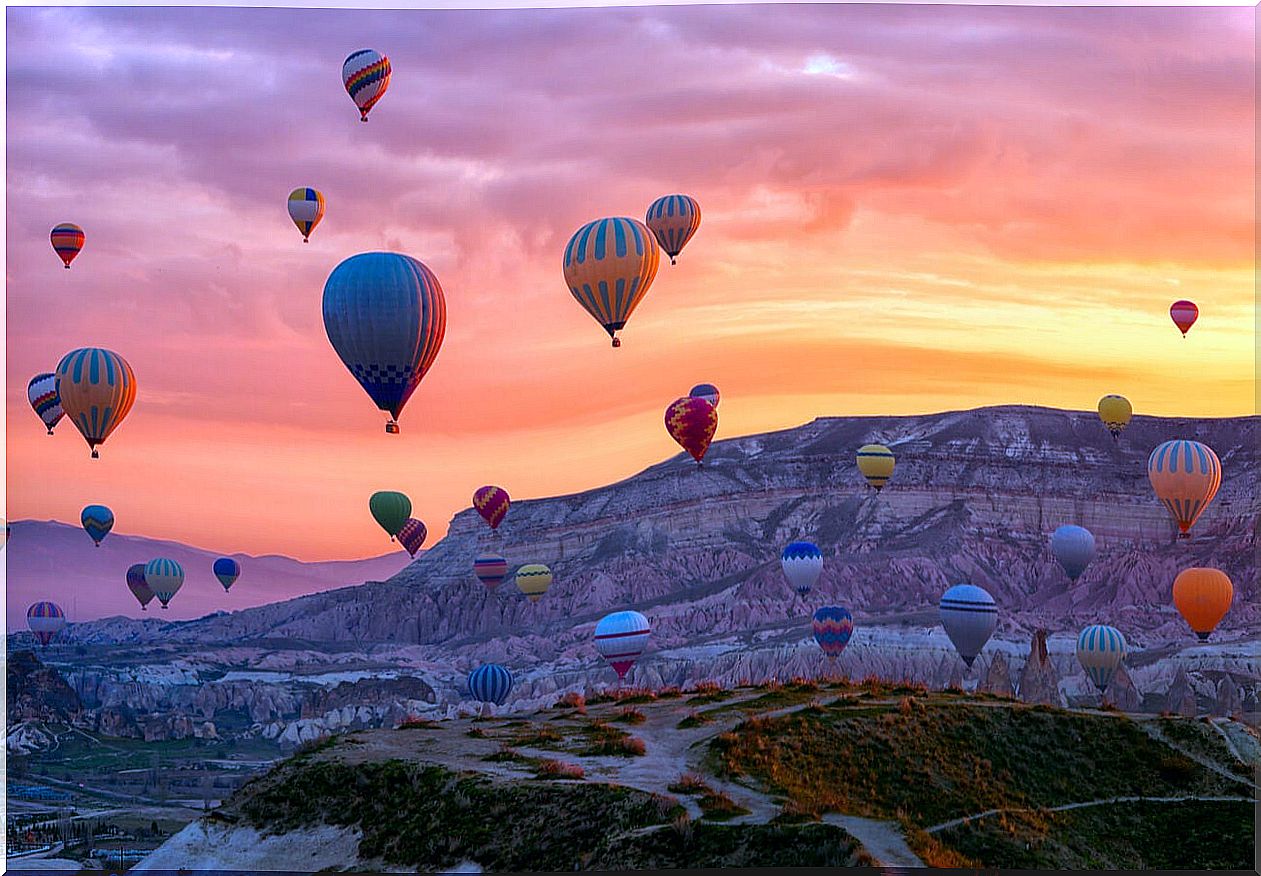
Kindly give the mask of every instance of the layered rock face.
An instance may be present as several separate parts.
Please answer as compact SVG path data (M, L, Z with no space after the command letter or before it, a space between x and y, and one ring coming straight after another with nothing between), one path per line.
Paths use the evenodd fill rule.
M71 723L78 719L83 709L80 699L57 670L45 666L32 651L18 651L7 656L7 721L10 726L26 721Z

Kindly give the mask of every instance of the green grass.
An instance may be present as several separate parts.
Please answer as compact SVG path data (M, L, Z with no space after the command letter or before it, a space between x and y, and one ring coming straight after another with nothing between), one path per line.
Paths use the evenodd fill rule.
M583 863L583 868L603 871L670 870L764 867L848 867L857 865L858 843L839 827L821 824L785 825L726 825L703 822L681 822L677 825L634 836L613 837Z
M737 804L725 793L714 791L710 791L701 796L698 802L705 819L714 820L727 820L735 817L749 814L749 810Z
M839 811L876 818L907 816L921 827L995 808L1050 806L1092 798L1128 795L1239 794L1243 789L1148 736L1130 720L1020 707L936 706L913 702L906 712L891 708L877 714L847 710L796 713L776 718L753 718L711 742L707 763L720 775L749 775L810 811Z
M732 713L754 714L807 703L818 696L818 690L814 688L807 689L783 687L748 700L731 703L705 710L702 714L712 717Z
M1159 730L1170 740L1188 750L1219 763L1242 778L1250 779L1252 774L1251 768L1236 758L1218 731L1204 721L1182 718L1161 718L1158 723Z
M1052 813L1019 813L995 816L940 832L936 839L962 854L985 862L986 866L1005 869L1125 869L1250 870L1253 865L1253 807L1249 801L1237 803L1190 801L1177 803L1123 803Z

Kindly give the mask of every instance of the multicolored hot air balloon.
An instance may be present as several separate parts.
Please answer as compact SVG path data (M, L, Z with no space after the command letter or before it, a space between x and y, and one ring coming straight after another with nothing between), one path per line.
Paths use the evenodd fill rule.
M484 664L475 669L468 677L467 683L469 692L476 701L501 705L507 700L514 682L512 673L506 668L498 664Z
M852 615L846 608L834 606L825 606L816 610L813 616L812 625L814 639L821 648L826 656L833 660L839 657L851 639L854 627Z
M670 257L672 265L676 263L677 256L697 230L701 220L701 212L698 202L688 195L674 194L658 198L649 208L646 215L646 225L652 231L664 252Z
M323 194L314 188L302 187L292 191L288 198L288 212L291 219L302 234L304 243L309 242L309 236L324 216L325 210L325 199Z
M395 491L379 491L372 494L369 501L370 512L374 518L393 540L398 534L407 519L411 516L412 506L410 499L405 494Z
M56 370L56 390L64 410L89 444L92 458L99 458L98 445L102 444L130 412L136 397L136 381L130 365L117 353L101 348L80 348L67 353L61 360Z
M520 567L516 572L515 581L518 588L532 602L538 602L551 586L553 579L552 573L546 565L538 564L528 564Z
M702 383L693 387L689 393L689 397L702 399L708 402L716 408L718 407L720 399L720 393L717 387L712 384L706 383Z
M81 510L81 526L87 532L94 542L95 546L99 547L101 542L112 529L115 519L111 509L102 505L88 505Z
M128 589L139 602L143 610L147 610L147 604L154 598L155 594L146 582L145 573L146 563L136 563L129 567L126 573L126 581Z
M85 241L85 236L82 228L72 223L61 223L53 228L50 235L52 245L59 258L63 261L65 269L69 269L72 262L82 249Z
M823 554L814 543L803 541L795 541L785 547L781 556L781 565L784 575L797 593L802 596L808 594L819 578L824 566Z
M231 587L239 577L241 570L239 563L235 559L228 557L220 557L215 560L212 567L213 573L224 588L225 592L229 592Z
M588 223L580 228L569 241L563 257L563 274L572 295L609 334L613 347L621 347L616 332L624 328L627 321L650 287L658 269L659 249L655 236L642 224L630 218L603 218Z
M1156 496L1168 509L1179 529L1179 538L1189 538L1189 531L1199 517L1212 501L1220 486L1222 471L1220 460L1211 448L1197 441L1178 439L1159 444L1149 457L1148 475Z
M344 86L361 113L361 121L367 123L369 112L385 93L389 85L392 69L388 58L373 49L362 49L349 55L343 65L342 75Z
M53 435L54 427L64 415L56 385L56 375L52 373L41 373L32 378L28 385L28 400L31 406L46 427L48 435Z
M879 492L891 477L895 466L895 456L888 447L877 444L868 444L859 448L856 456L857 466L869 485Z
M407 518L397 535L398 541L408 552L413 557L421 548L427 536L427 530L423 522L414 518Z
M27 614L28 626L42 647L46 647L50 642L66 625L66 619L63 610L57 605L49 601L42 601L29 606Z
M1085 528L1074 525L1065 525L1057 528L1051 538L1051 547L1053 555L1072 581L1076 582L1094 557L1096 549L1093 534Z
M1083 629L1079 636L1076 648L1077 659L1091 680L1101 692L1105 691L1126 654L1126 643L1122 634L1113 627L1104 625L1091 625Z
M939 608L942 625L963 661L969 669L996 628L998 611L993 597L982 588L969 584L959 584L948 589L942 596Z
M594 639L597 651L614 668L620 682L644 651L650 636L650 624L644 615L636 611L621 611L607 615L595 626Z
M445 336L446 304L438 279L428 267L410 256L383 252L357 254L339 263L326 281L323 298L323 318L328 338L342 361L379 409L391 415L385 431L398 434L398 416L435 360Z
M475 492L472 500L473 506L493 531L500 525L510 506L511 502L509 495L503 488L491 485L479 487Z
M1219 569L1194 567L1186 569L1178 574L1173 584L1173 601L1175 606L1201 641L1206 641L1228 611L1233 599L1233 586L1229 577Z
M144 570L144 581L158 599L163 610L167 609L169 602L182 586L184 582L185 574L181 565L176 561L165 558L155 558L146 564Z
M1116 440L1129 423L1132 417L1133 412L1131 404L1123 395L1110 394L1102 397L1098 403L1098 413L1101 420L1112 436Z
M1170 308L1170 317L1181 332L1184 338L1189 330L1197 320L1199 311L1197 305L1188 300L1180 300L1173 303Z
M494 589L505 580L508 574L508 564L504 557L496 556L480 556L475 559L473 566L474 573L478 580L490 590Z
M703 458L709 447L718 424L717 408L703 399L691 397L684 397L676 400L666 409L664 420L666 428L672 438L701 465Z

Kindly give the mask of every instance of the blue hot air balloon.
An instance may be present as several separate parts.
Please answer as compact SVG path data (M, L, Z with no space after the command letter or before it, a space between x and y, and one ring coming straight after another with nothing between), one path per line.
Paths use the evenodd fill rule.
M824 563L822 552L814 543L799 541L788 544L781 554L781 567L786 577L797 593L804 596L810 591L820 576Z
M1051 549L1056 559L1073 582L1077 581L1095 555L1095 541L1092 533L1083 527L1072 525L1064 525L1056 529L1051 538Z
M108 507L101 505L88 505L81 510L81 522L83 529L87 532L94 542L96 547L99 547L101 542L111 530L115 521L113 513Z
M468 677L468 689L473 698L481 702L501 705L506 701L514 682L512 674L509 670L498 664L485 664L474 670Z
M1092 625L1084 628L1080 633L1076 649L1077 658L1091 680L1101 692L1105 691L1126 654L1126 643L1123 635L1113 627L1104 625Z
M429 268L413 257L394 253L373 252L354 255L337 265L326 282L323 299L323 316L328 339L349 371L358 380L377 407L391 415L385 431L398 433L398 416L437 357L444 338L446 322L445 298L437 278Z
M241 569L239 563L234 559L227 557L221 557L216 559L212 567L213 573L227 592L239 577Z
M834 659L842 653L852 636L854 627L852 615L845 607L825 606L815 610L812 621L812 628L814 639L829 658Z
M997 606L991 595L982 588L968 584L959 584L948 589L942 596L939 607L942 626L969 669L996 628L997 622Z

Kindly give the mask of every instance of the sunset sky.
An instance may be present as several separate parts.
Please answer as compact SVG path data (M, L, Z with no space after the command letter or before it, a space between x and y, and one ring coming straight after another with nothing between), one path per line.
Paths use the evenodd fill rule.
M1125 393L1140 414L1216 416L1255 414L1253 250L1254 10L817 5L480 11L14 8L7 10L7 518L76 521L83 504L111 505L119 532L169 538L218 551L281 553L308 560L373 556L391 548L366 509L373 490L403 489L435 541L480 484L498 483L518 499L568 493L618 480L679 451L661 425L664 406L700 381L721 387L719 438L787 427L824 415L909 414L1013 402L1091 410L1105 392ZM381 248L417 256L440 277L449 310L445 345L394 435L328 344L320 314L324 280L342 258ZM704 221L675 268L664 262L617 351L565 288L560 256L573 230L597 216L642 216L652 199L676 191L698 198ZM69 421L50 439L25 400L27 380L77 346L107 346L133 365L139 400L95 461ZM394 71L388 92L363 125L339 78L344 57L367 46L389 55ZM286 216L286 195L298 185L322 190L329 210L307 246ZM67 272L51 249L48 230L68 220L86 229L86 247ZM1170 302L1193 298L1202 316L1185 341L1168 319Z

